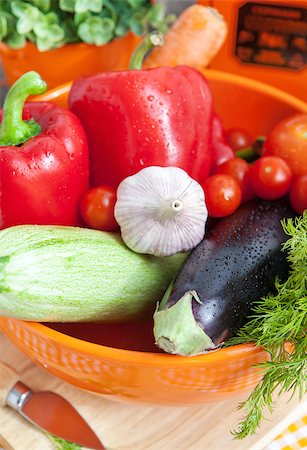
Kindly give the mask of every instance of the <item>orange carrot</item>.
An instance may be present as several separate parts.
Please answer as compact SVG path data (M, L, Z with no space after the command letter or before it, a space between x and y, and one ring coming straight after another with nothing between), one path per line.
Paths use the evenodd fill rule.
M213 8L195 4L184 10L170 29L165 36L165 42L163 46L155 48L145 61L143 66L146 68L160 66L165 66L188 65L196 67L203 68L207 66L218 52L226 38L227 32L227 25L223 18L218 11Z

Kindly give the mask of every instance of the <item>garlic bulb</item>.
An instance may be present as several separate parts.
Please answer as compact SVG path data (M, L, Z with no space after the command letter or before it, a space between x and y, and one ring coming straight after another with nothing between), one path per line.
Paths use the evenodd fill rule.
M126 245L136 252L152 254L156 256L167 256L194 248L204 237L206 220L208 215L202 187L183 170L176 167L165 167L151 166L141 170L137 174L128 177L121 182L117 191L117 201L115 207L115 217L121 229L122 238Z

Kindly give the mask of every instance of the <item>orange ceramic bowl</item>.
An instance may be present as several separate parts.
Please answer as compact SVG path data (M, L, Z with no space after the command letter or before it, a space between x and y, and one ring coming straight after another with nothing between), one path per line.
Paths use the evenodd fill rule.
M184 357L158 353L153 343L151 323L127 324L57 324L47 325L4 318L0 318L0 327L5 335L23 352L37 364L52 374L80 388L117 399L143 403L177 405L184 405L221 400L253 387L260 378L260 372L253 366L267 357L263 350L252 345L241 345L223 349L204 355L193 357ZM249 130L254 137L266 133L283 118L297 112L307 113L307 105L298 99L273 88L238 76L212 71L205 72L213 91L216 110L222 119L225 127L240 127ZM38 100L51 100L61 105L66 105L70 85L68 84L45 94Z

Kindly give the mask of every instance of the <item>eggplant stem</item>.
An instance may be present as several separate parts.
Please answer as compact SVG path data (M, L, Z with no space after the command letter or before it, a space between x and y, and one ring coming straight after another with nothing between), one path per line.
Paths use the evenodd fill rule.
M169 308L162 310L156 310L154 317L154 333L156 345L168 353L186 356L192 356L204 353L209 350L215 349L216 346L211 339L196 321L193 314L192 305L193 300L200 302L198 294L193 290L187 292L180 298L178 302Z

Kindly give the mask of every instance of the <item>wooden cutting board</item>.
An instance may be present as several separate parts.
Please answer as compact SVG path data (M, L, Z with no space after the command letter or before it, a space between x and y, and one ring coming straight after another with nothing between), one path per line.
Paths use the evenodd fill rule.
M223 402L211 403L200 406L178 407L158 407L119 403L97 395L82 391L48 374L36 366L18 350L0 333L0 359L15 368L21 374L21 379L34 390L52 390L60 394L72 403L88 422L109 450L175 450L179 449L200 450L215 450L219 449L236 450L262 450L270 442L286 427L298 418L307 413L307 399L303 402L299 403L297 398L288 403L286 397L279 398L274 415L268 420L264 421L260 431L256 436L242 441L234 440L230 432L236 425L241 415L236 409L238 402L246 398L246 394ZM53 445L46 436L8 407L0 408L0 444L7 450L54 450Z

